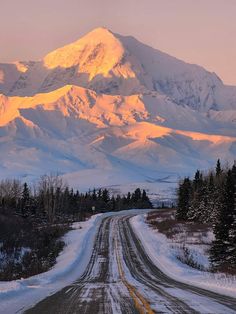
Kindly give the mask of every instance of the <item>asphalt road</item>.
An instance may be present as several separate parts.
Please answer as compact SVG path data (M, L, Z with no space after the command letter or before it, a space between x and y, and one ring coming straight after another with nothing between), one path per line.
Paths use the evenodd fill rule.
M213 314L218 313L227 314L236 313L236 299L221 295L173 280L158 269L150 259L146 253L142 245L133 230L129 222L131 216L119 215L110 217L104 218L101 224L97 234L91 258L85 272L76 282L43 300L24 313L31 314L77 314L122 313L126 314L133 313L196 313Z

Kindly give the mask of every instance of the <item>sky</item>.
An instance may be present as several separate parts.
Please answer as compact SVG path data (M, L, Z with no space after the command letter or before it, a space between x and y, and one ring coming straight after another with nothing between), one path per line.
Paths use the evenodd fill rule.
M0 0L0 62L6 62L20 60L38 60L50 51L76 40L93 29L101 26L106 27L114 32L126 35L132 35L144 43L156 48L185 61L201 65L212 72L216 72L226 84L236 85L236 0Z

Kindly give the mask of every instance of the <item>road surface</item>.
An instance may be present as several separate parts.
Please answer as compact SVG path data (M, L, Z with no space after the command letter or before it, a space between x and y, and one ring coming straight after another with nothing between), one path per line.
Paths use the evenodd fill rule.
M43 300L25 313L30 314L77 314L122 313L126 314L133 313L172 313L176 314L181 313L227 314L236 313L236 299L221 295L173 280L162 272L155 266L146 253L142 245L135 234L129 222L131 215L126 214L108 217L103 219L97 234L91 258L85 272L77 281L51 296Z

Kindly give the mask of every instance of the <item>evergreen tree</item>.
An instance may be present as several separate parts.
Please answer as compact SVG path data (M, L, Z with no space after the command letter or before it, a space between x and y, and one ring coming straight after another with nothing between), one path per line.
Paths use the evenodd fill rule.
M134 192L132 196L132 200L133 202L137 202L141 199L142 195L140 188L137 188Z
M147 194L145 190L143 190L142 195L142 201L145 202L148 200Z
M221 198L221 202L220 206L218 210L218 217L217 221L214 226L215 241L214 241L210 251L210 257L212 265L214 269L220 268L223 264L227 263L228 258L229 242L229 231L231 226L233 222L234 196L234 181L232 171L228 170L225 183L224 182L223 192Z
M179 220L186 220L187 218L190 205L191 195L192 191L191 182L189 178L188 177L184 179L182 183L179 184L179 187L177 192L178 194L178 202L177 207L176 218Z
M101 199L102 197L102 190L100 188L98 191L98 199Z
M203 222L208 222L209 218L208 213L208 198L207 181L205 177L203 180L203 176L202 173L198 170L197 170L192 184L193 188L189 209L188 215L187 216L189 220Z
M62 200L63 206L62 204L63 208L64 213L68 214L69 212L69 206L70 194L69 189L70 188L66 187L63 194L63 202Z
M95 202L97 200L97 196L96 191L94 188L92 195L92 198Z
M127 208L130 208L131 202L131 194L129 191L126 198L127 206Z
M236 165L234 165L232 169L232 175L234 183L234 204L232 214L232 223L229 232L229 236L228 255L228 260L229 266L232 270L235 269L236 265Z
M114 195L112 195L111 200L111 210L114 211L117 209L116 199L115 199Z
M116 197L116 210L120 211L122 208L121 209L122 202L121 201L121 197L122 196L118 195Z
M220 176L222 173L221 164L220 159L217 160L216 169L216 177L220 177Z
M26 214L29 210L30 202L30 191L26 182L25 184L24 182L23 189L21 202L22 210L22 214Z
M202 190L200 189L196 189L198 190L193 191L192 196L189 202L188 212L187 215L187 219L193 221L200 221L202 212L204 209L202 199L202 193L201 195Z
M207 181L203 181L201 184L201 185L198 190L199 204L198 202L197 212L198 212L196 220L202 222L202 223L206 223L210 221L209 204L209 199L208 190Z
M109 192L107 189L104 189L102 192L102 198L103 202L107 203L106 204L110 201L110 197Z
M178 219L191 220L203 223L212 223L213 230L215 237L210 250L210 259L213 269L217 270L222 269L235 270L236 266L236 164L229 170L222 169L220 161L218 158L215 171L203 176L199 170L196 171L194 178L192 181L187 178L180 182L178 189L178 206L176 216Z
M141 208L152 208L152 204L148 196L147 195L146 191L144 190L143 189L142 194L141 200L142 204Z
M193 182L193 187L194 191L196 191L201 188L203 182L203 178L202 174L198 169L195 174L195 176Z
M61 188L59 187L57 187L55 193L55 201L54 199L55 203L55 207L57 212L61 212L62 211L61 204L61 193L62 195L61 190Z
M210 176L208 181L207 190L207 200L208 198L207 204L208 212L209 222L213 223L216 222L217 216L217 209L219 206L219 195L217 192L216 186L214 182L214 176L212 172L211 171Z

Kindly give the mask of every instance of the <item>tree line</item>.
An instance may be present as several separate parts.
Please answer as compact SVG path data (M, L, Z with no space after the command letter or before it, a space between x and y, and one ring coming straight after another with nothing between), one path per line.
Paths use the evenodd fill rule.
M141 191L139 187L132 193L129 192L125 195L111 195L108 189L99 189L82 193L77 190L76 191L65 184L60 176L56 175L43 175L37 183L32 186L15 179L8 179L0 181L0 214L10 215L11 214L17 214L26 218L34 216L45 219L52 224L58 217L70 217L75 216L80 220L84 219L87 213L97 212L114 211L135 208L153 208L145 190Z
M193 179L186 177L182 180L179 183L177 191L177 208L176 217L178 220L191 221L203 223L207 223L212 225L215 238L210 249L210 259L213 270L226 270L231 272L235 271L236 265L236 167L235 163L232 167L222 167L219 158L218 160L215 169L205 174L198 170L197 170Z
M8 280L17 279L34 275L46 271L54 265L57 257L64 245L64 243L61 238L70 228L70 223L74 221L81 221L95 213L135 208L150 208L152 205L147 195L145 190L136 189L133 193L128 192L126 195L112 195L108 189L98 189L82 193L69 187L58 175L45 175L40 178L39 181L31 186L16 179L7 179L0 181L0 280Z

